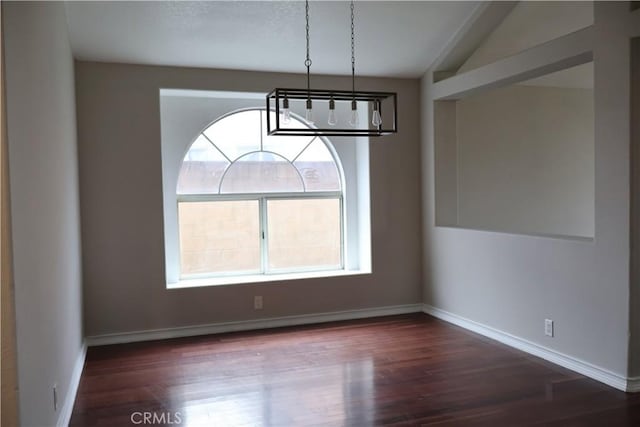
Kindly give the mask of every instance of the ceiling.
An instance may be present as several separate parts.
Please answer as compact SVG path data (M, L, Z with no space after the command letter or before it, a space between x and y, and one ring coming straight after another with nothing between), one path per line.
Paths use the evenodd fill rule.
M304 73L305 45L304 2L300 1L116 2L83 2L69 1L66 5L71 45L76 59L95 61L284 72ZM477 7L478 2L392 1L355 1L356 71L357 75L396 77L419 77L431 65L445 45ZM348 1L311 1L310 6L310 23L312 74L350 74L350 11Z

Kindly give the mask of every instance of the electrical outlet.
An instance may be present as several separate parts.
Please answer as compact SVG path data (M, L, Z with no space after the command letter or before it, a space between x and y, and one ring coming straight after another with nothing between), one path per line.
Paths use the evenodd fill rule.
M553 337L554 335L554 331L553 320L549 319L545 319L545 327L544 332L546 336Z
M263 297L261 296L254 296L254 308L255 310L259 310L263 309Z
M58 407L58 403L57 388L57 384L54 384L52 389L53 393L53 403L54 411L57 411Z

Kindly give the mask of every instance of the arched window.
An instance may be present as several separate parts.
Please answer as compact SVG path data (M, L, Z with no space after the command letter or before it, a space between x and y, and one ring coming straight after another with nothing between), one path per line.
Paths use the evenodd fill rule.
M180 254L180 276L184 278L213 275L274 273L338 269L343 267L343 189L341 165L329 141L315 136L267 136L266 131L266 110L252 109L232 113L221 118L202 131L191 145L183 158L177 182L178 222Z

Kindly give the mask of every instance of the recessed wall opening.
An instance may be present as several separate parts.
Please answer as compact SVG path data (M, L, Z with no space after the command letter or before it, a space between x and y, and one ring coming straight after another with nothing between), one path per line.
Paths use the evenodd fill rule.
M594 238L594 124L593 63L589 62L506 87L482 91L461 99L435 101L436 225L526 234Z
M172 89L160 89L163 198L166 279L168 288L255 283L276 280L288 280L371 273L370 220L369 213L368 144L366 138L356 137L327 138L314 136L270 136L266 134L266 115L264 104L264 94ZM292 122L300 119L292 116Z

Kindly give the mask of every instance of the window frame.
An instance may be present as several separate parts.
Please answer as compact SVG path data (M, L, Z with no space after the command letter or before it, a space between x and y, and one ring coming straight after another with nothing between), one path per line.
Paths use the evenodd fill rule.
M345 246L346 224L345 197L346 189L342 164L338 155L330 140L322 136L311 136L308 142L292 160L277 152L264 149L263 139L265 135L263 112L268 113L265 107L249 107L234 110L218 117L203 128L187 146L185 151L180 159L180 169L187 154L198 138L202 136L229 161L218 184L218 193L183 194L178 192L178 181L175 186L175 212L178 224L177 230L178 252L178 276L180 281L239 277L246 276L274 276L301 273L327 272L332 271L338 272L345 271ZM180 222L179 207L181 203L229 201L251 201L258 200L259 227L258 238L260 242L260 270L245 270L183 274L180 240ZM303 266L299 267L269 269L269 247L268 212L267 205L269 200L309 200L311 199L337 199L339 204L340 252L340 260L338 265ZM273 153L283 159L295 168L300 178L303 190L296 192L258 192L236 193L221 193L222 186L227 173L235 163L244 157L256 153ZM235 114L243 113L249 111L257 111L261 112L259 121L260 139L260 150L253 150L242 154L233 160L204 133L213 125ZM339 183L339 189L334 191L307 191L307 187L301 172L293 163L317 140L318 138L330 153L337 172ZM302 118L296 116L291 118L304 124Z

